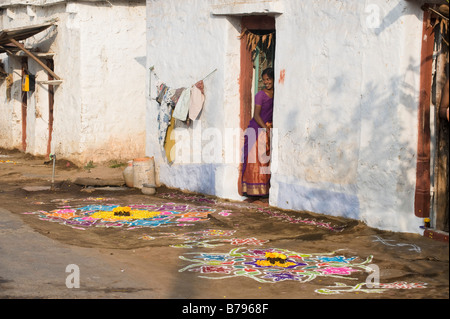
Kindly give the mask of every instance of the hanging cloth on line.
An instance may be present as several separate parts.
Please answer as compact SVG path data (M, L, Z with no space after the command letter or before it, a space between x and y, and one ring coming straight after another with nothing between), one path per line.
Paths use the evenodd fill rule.
M158 127L158 137L159 143L163 148L165 141L168 125L169 127L172 116L172 103L171 98L175 92L174 90L170 90L165 84L163 84L157 87L161 90L158 91L159 105L159 109L157 118L159 126Z
M170 166L174 161L174 157L175 151L174 146L175 148L175 140L172 135L172 133L175 128L175 119L172 115L169 126L168 126L165 140L164 149L167 160Z
M159 108L157 117L158 125L158 141L170 164L173 160L169 154L172 145L174 141L169 141L169 145L166 145L166 141L168 133L176 127L176 122L180 122L187 127L189 126L189 121L197 118L201 111L205 100L204 93L204 85L203 80L210 76L212 74L218 70L214 70L190 88L186 88L170 89L165 83L161 82L154 72L154 68L153 67L149 70L154 74L158 81L156 86L157 90L157 95L156 100L159 104ZM188 119L189 112L190 114Z
M191 96L191 90L188 88L183 90L175 106L173 114L173 117L182 121L186 121L189 110L189 104Z
M183 88L180 88L176 89L174 94L171 99L173 103L173 105L174 107L177 103L181 95L181 93L185 90L184 86Z
M186 121L189 113L189 119L193 120L197 119L198 116L203 107L205 99L204 94L204 80L210 76L218 70L216 68L202 79L189 88L184 89L181 95L179 100L175 104L173 116L177 119L184 122ZM187 98L190 101L186 101Z
M189 118L192 120L196 120L203 107L204 101L205 101L204 92L204 85L202 80L201 80L195 84L191 89L190 99L189 106Z
M157 96L156 100L160 105L162 101L164 96L169 88L168 88L166 84L163 83L159 83L157 86Z

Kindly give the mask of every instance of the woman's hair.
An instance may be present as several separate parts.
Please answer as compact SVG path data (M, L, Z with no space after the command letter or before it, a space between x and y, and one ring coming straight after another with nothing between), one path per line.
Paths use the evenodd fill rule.
M269 78L274 79L274 72L273 68L269 67L270 68L267 68L262 72L261 77L265 75L267 75Z

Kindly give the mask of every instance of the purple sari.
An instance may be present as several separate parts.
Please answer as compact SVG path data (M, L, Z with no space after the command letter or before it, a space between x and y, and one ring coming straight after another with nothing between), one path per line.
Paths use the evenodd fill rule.
M257 196L268 195L270 175L268 171L269 159L267 155L268 152L270 157L270 147L269 134L263 132L253 117L248 126L244 136L244 140L242 168L242 189L244 194ZM262 90L257 93L255 97L255 105L261 105L260 118L266 123L272 123L273 111L273 98L271 98ZM266 154L261 156L261 152Z

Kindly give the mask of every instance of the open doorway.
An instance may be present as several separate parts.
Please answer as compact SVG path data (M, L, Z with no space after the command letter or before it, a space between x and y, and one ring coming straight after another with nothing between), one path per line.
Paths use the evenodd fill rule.
M240 129L244 132L253 116L255 94L265 87L261 75L264 70L269 67L274 68L276 31L275 28L275 17L256 15L254 16L245 16L241 18L240 71L240 77L239 81L240 89ZM242 173L245 168L244 163L240 163L238 186L238 191L241 196L245 194L242 188ZM241 140L240 150L242 150L245 142Z
M442 6L424 5L422 45L421 51L420 88L418 118L418 135L415 197L414 210L417 217L424 218L425 226L424 236L448 242L448 232L449 222L448 218L449 202L449 172L448 168L449 152L449 123L441 104L441 96L446 80L449 76L448 65L449 61L448 44L448 26L444 14L439 12ZM448 16L448 4L446 12Z
M430 214L432 227L439 231L449 232L449 171L448 167L449 159L449 122L446 116L446 109L445 104L449 102L447 94L447 102L443 101L443 96L446 83L449 77L449 53L448 34L448 26L446 20L439 15L435 14L432 21L434 36L433 62L431 90L431 104L433 109L431 121L432 151L431 157L433 158L432 164L431 177L432 194L431 201L431 210ZM439 12L440 7L435 7L435 11ZM447 16L448 14L448 5L447 7Z
M26 142L27 138L27 107L28 101L29 81L28 62L27 58L23 58L22 60L21 81L22 79L21 100L21 111L22 133L22 151L26 152L27 144Z
M48 140L47 145L46 158L49 158L51 151L51 146L53 127L53 121L54 99L54 87L51 83L48 86L49 113L48 124ZM47 61L47 65L52 72L54 69L54 63L53 59L48 59ZM48 80L50 81L54 80L54 78L52 74L48 73Z

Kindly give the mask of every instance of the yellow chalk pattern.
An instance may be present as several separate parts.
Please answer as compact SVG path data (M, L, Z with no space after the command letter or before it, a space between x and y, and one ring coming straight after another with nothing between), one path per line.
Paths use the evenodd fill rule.
M117 207L110 211L99 211L91 215L90 217L95 218L106 220L126 220L141 219L152 218L160 214L161 212L156 211L138 210L134 210L127 206L123 207Z

